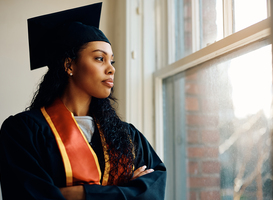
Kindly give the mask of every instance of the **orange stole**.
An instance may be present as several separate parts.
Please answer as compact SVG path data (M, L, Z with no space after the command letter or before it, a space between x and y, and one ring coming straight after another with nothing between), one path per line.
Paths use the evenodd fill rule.
M56 99L52 105L46 108L41 108L42 112L53 132L62 156L66 174L66 185L69 186L83 184L100 184L101 173L100 168L97 157L94 151L89 144L78 125L74 118L72 113L68 110L60 99Z

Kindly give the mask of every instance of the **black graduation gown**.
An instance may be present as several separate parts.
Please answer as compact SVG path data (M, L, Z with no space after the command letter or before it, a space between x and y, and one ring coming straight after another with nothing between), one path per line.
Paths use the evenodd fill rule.
M50 128L40 110L31 110L9 117L3 124L0 133L0 169L3 200L25 199L29 200L33 199L44 200L48 199L63 200L64 198L58 188L66 186L66 180L63 162L54 136ZM109 199L116 200L157 200L164 199L166 176L166 171L165 167L143 135L131 124L127 124L133 141L136 145L137 152L135 163L135 169L144 165L155 170L154 172L140 177L123 186L84 185L84 188L87 200ZM97 129L92 138L91 145L98 157L102 173L104 172L104 161L103 152L98 131Z

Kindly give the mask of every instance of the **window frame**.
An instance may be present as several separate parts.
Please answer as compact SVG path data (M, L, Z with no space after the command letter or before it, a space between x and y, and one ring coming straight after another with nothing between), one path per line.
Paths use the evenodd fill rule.
M155 149L159 156L164 160L164 150L163 113L163 96L162 92L163 88L162 81L166 78L201 64L207 61L231 52L250 44L269 37L272 37L271 32L271 24L270 7L272 10L272 5L270 4L270 0L268 0L269 17L268 18L237 32L233 33L232 22L232 1L228 0L223 0L224 34L224 38L185 57L179 60L174 62L174 42L173 36L174 34L173 13L171 8L174 8L174 0L168 0L168 7L163 6L167 4L164 0L160 0L159 8L156 13L156 20L166 18L166 22L163 21L163 25L156 26L156 30L161 33L156 35L157 57L156 63L158 67L156 69L154 73L155 104ZM196 25L193 25L193 29L194 37L198 37ZM167 35L168 40L167 44L160 44L159 42L164 40L164 36ZM192 6L193 8L192 13L196 15L195 18L199 16L197 16L196 6ZM168 30L164 29L164 23L167 23ZM168 48L168 54L164 53ZM169 63L165 63L167 59ZM159 49L159 46L164 47ZM162 65L162 60L165 61Z
M155 46L155 4L155 0L123 0L120 4L125 5L126 17L125 27L126 31L126 38L121 38L126 41L125 50L126 53L125 58L125 65L121 67L125 74L125 90L119 92L125 93L125 99L123 107L125 107L125 115L123 119L137 127L139 131L143 133L154 148L155 144L154 117L154 83L153 74L155 70L156 51Z

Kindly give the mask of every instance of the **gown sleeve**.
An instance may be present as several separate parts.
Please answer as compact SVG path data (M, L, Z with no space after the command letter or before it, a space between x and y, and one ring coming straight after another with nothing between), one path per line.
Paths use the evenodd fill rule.
M42 200L56 199L54 200L65 200L58 188L54 183L50 175L46 171L44 167L43 149L47 147L44 144L44 140L38 125L33 120L29 119L25 116L20 116L16 115L8 118L3 124L0 133L0 164L1 184L3 199L4 200L26 199L31 200L37 199Z
M86 200L97 200L101 199L122 200L163 200L165 195L166 175L166 169L164 165L155 152L149 143L146 139L133 125L129 124L130 133L134 141L133 141L136 146L136 152L135 169L136 169L146 164L147 169L154 169L155 171L151 173L145 175L131 181L127 185L121 186L112 186L90 185L84 185L85 192L86 196Z

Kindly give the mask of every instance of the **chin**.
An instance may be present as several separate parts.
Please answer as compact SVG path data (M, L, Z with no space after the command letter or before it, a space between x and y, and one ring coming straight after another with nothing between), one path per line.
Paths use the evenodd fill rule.
M92 96L99 99L104 99L110 96L111 93L110 92L108 93L95 96Z

